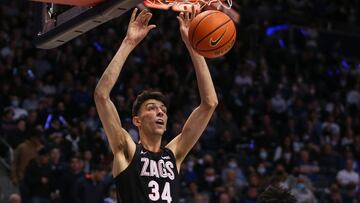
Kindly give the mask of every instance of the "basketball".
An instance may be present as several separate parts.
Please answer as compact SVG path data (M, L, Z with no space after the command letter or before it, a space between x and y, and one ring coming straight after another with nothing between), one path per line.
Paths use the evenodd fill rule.
M235 25L231 18L222 12L215 10L209 10L201 13L197 16L191 21L188 34L190 42L195 51L196 51L201 55L208 58L216 58L222 56L228 52L233 46L235 42L236 36L236 30Z

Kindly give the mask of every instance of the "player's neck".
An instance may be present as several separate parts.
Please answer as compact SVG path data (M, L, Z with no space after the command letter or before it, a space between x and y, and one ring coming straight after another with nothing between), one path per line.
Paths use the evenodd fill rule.
M161 141L161 137L153 137L145 135L144 136L140 136L140 142L143 147L147 150L153 152L159 152L160 150Z

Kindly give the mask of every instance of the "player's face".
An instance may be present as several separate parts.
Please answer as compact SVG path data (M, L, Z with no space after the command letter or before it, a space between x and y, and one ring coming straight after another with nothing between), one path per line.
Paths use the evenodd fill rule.
M139 126L143 131L148 133L157 135L161 135L165 132L168 118L167 115L167 109L165 105L160 101L152 99L145 101L142 105L140 109L139 116L140 125Z

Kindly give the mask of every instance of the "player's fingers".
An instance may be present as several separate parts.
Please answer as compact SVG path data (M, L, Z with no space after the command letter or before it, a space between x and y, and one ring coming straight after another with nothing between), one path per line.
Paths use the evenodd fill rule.
M156 28L156 25L153 24L148 26L148 30L152 30L152 29Z
M197 5L195 6L194 7L195 13L194 11L195 16L193 17L196 17L199 13L200 15L201 10L201 6Z
M150 17L152 16L149 14L152 14L148 12L144 12L140 17L139 15L139 21L142 25L147 26L147 24L146 24L148 20L149 16Z
M145 18L144 21L144 25L148 25L149 22L152 17L152 13L148 13Z
M187 6L184 6L185 12L185 20L188 21L190 17L190 16Z
M183 24L183 18L179 16L177 16L178 21L179 21L181 27Z
M132 13L131 17L130 22L133 22L135 20L136 14L138 10L139 9L135 8Z
M146 13L148 13L147 9L145 9L141 11L137 17L136 20L140 20L138 21L143 22L144 16L145 18Z
M179 16L183 21L185 19L184 14L184 12L180 12Z
M182 16L178 17L180 16L176 17L178 18L180 26L181 27L185 26L185 21L183 16L181 17Z
M191 14L190 18L191 20L194 19L194 18L196 14L195 7L196 6L192 5L191 10Z

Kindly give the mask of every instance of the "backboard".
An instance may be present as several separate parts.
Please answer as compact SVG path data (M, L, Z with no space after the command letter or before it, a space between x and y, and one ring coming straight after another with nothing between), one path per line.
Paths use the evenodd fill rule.
M78 5L74 6L59 14L51 16L51 6L47 3L42 3L42 30L35 36L34 43L37 48L46 49L50 49L55 48L88 31L102 24L120 16L143 1L141 0L87 0L92 4L84 4L85 0L80 0ZM50 0L44 0L46 2L50 2ZM42 2L43 0L37 0ZM63 0L57 0L61 2Z

